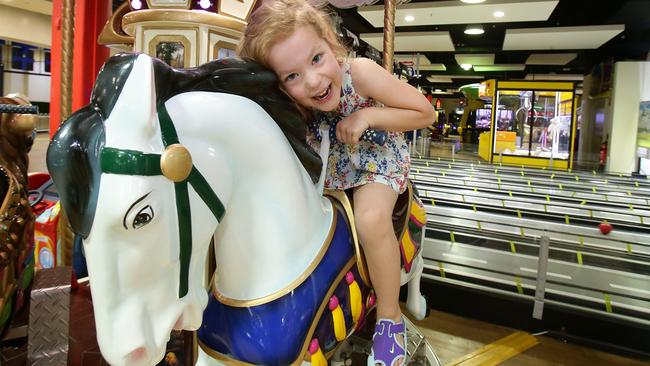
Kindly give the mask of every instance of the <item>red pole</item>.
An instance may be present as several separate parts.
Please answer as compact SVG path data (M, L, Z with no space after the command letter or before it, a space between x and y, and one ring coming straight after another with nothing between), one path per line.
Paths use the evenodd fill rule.
M73 53L72 100L72 111L74 112L88 103L96 75L109 54L109 48L97 45L97 39L105 23L111 15L111 2L105 1L83 0L75 0L75 21ZM63 0L53 0L52 27L50 115L50 139L58 128L61 122L61 65Z
M97 74L99 70L109 55L109 50L107 47L98 45L97 40L102 29L111 14L111 1L83 0L76 0L75 5L75 28L73 74L72 107L73 112L79 109L89 103L91 91Z

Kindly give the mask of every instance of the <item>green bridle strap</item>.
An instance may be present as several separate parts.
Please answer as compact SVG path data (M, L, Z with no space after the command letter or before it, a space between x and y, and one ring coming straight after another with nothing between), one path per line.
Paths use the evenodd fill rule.
M216 218L219 223L225 214L225 209L222 203L209 184L201 174L196 167L192 167L191 172L187 179L194 189L195 191L204 202Z
M143 176L157 176L162 174L160 163L161 154L152 154L131 150L126 150L104 147L101 152L101 169L103 173L107 173L124 175Z
M192 247L191 213L187 183L187 179L184 181L175 183L175 195L179 233L179 242L180 275L179 298L181 298L188 292L189 265L191 257ZM168 145L179 143L178 137L173 123L169 115L163 101L158 106L157 110L161 131L162 142L166 149ZM192 170L196 169L192 166Z
M197 168L193 165L189 176L183 181L174 183L179 233L180 251L179 249L180 272L179 299L188 293L189 270L192 248L191 210L189 198L188 183L192 185L195 191L204 202L219 222L225 214L225 207ZM126 175L151 176L163 175L160 164L161 154L154 154L131 150L104 147L101 152L101 168L103 173ZM178 137L172 121L163 103L158 106L158 114L163 144L166 148L170 145L179 143Z
M158 106L158 110L157 110L160 123L162 139L164 146L166 147L173 144L179 143L178 137L173 123L169 115L163 102Z
M173 183L175 186L175 194L179 234L179 239L180 249L179 247L180 271L179 298L181 298L187 294L189 285L189 265L191 257L192 247L192 238L191 213L187 181Z

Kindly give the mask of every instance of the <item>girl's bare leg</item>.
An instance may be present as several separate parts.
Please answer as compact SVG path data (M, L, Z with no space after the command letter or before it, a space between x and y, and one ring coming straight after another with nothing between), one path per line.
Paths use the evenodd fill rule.
M401 311L399 305L400 275L400 254L396 237L394 233L392 222L392 213L398 194L386 185L378 183L371 183L356 188L354 192L354 216L360 241L363 247L369 269L371 279L377 298L377 318L390 319L397 322L401 321Z

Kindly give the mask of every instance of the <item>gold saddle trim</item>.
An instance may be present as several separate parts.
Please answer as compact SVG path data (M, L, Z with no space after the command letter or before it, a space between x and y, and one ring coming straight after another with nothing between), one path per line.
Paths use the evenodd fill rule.
M289 366L300 366L306 358L308 354L308 348L319 321L323 315L329 303L329 299L333 295L336 288L344 279L346 274L354 267L356 263L354 258L351 258L344 266L330 286L315 314L302 345L297 358ZM236 360L227 355L222 354L215 350L210 348L209 346L197 339L198 346L207 354L213 358L229 366L252 366L254 365L243 361ZM338 343L335 348L326 355L329 358L340 345L342 343Z
M230 298L220 293L215 286L216 275L215 271L210 282L210 290L217 300L223 304L235 307L250 307L265 304L284 296L292 291L308 278L319 264L329 248L333 236L335 231L338 218L338 211L333 207L332 222L328 233L321 246L319 251L307 268L295 279L285 287L270 294L256 299L242 300ZM332 197L327 197L332 201ZM332 202L333 206L336 202Z
M327 236L321 246L321 248L310 264L300 276L283 288L273 293L256 299L244 300L232 299L220 293L215 287L216 271L213 272L213 276L210 282L210 286L212 293L218 301L226 305L236 307L248 307L260 305L273 301L291 292L297 287L307 278L308 278L321 261L328 249L336 227L338 210L334 208L333 213L333 219ZM350 199L344 191L336 190L324 190L324 196L331 200L333 205L340 204L344 211L353 242L357 267L361 279L366 286L372 287L368 269L364 253L357 234L352 205ZM406 229L409 218L409 213L413 198L413 190L410 180L406 191L398 197L398 202L402 201L405 195L407 200L405 214L399 218L399 222L393 224L398 226L395 230L399 244Z

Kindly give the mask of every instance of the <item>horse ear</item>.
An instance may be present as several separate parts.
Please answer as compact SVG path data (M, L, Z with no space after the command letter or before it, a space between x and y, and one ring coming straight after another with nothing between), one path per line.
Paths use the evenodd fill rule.
M156 124L156 93L154 72L152 58L144 54L140 54L133 61L132 67L114 107L113 107L106 125L107 132L106 137L106 142L107 146L122 146L129 141L124 141L125 136L137 137L139 134L135 133L134 129L143 128L140 132L154 131Z

